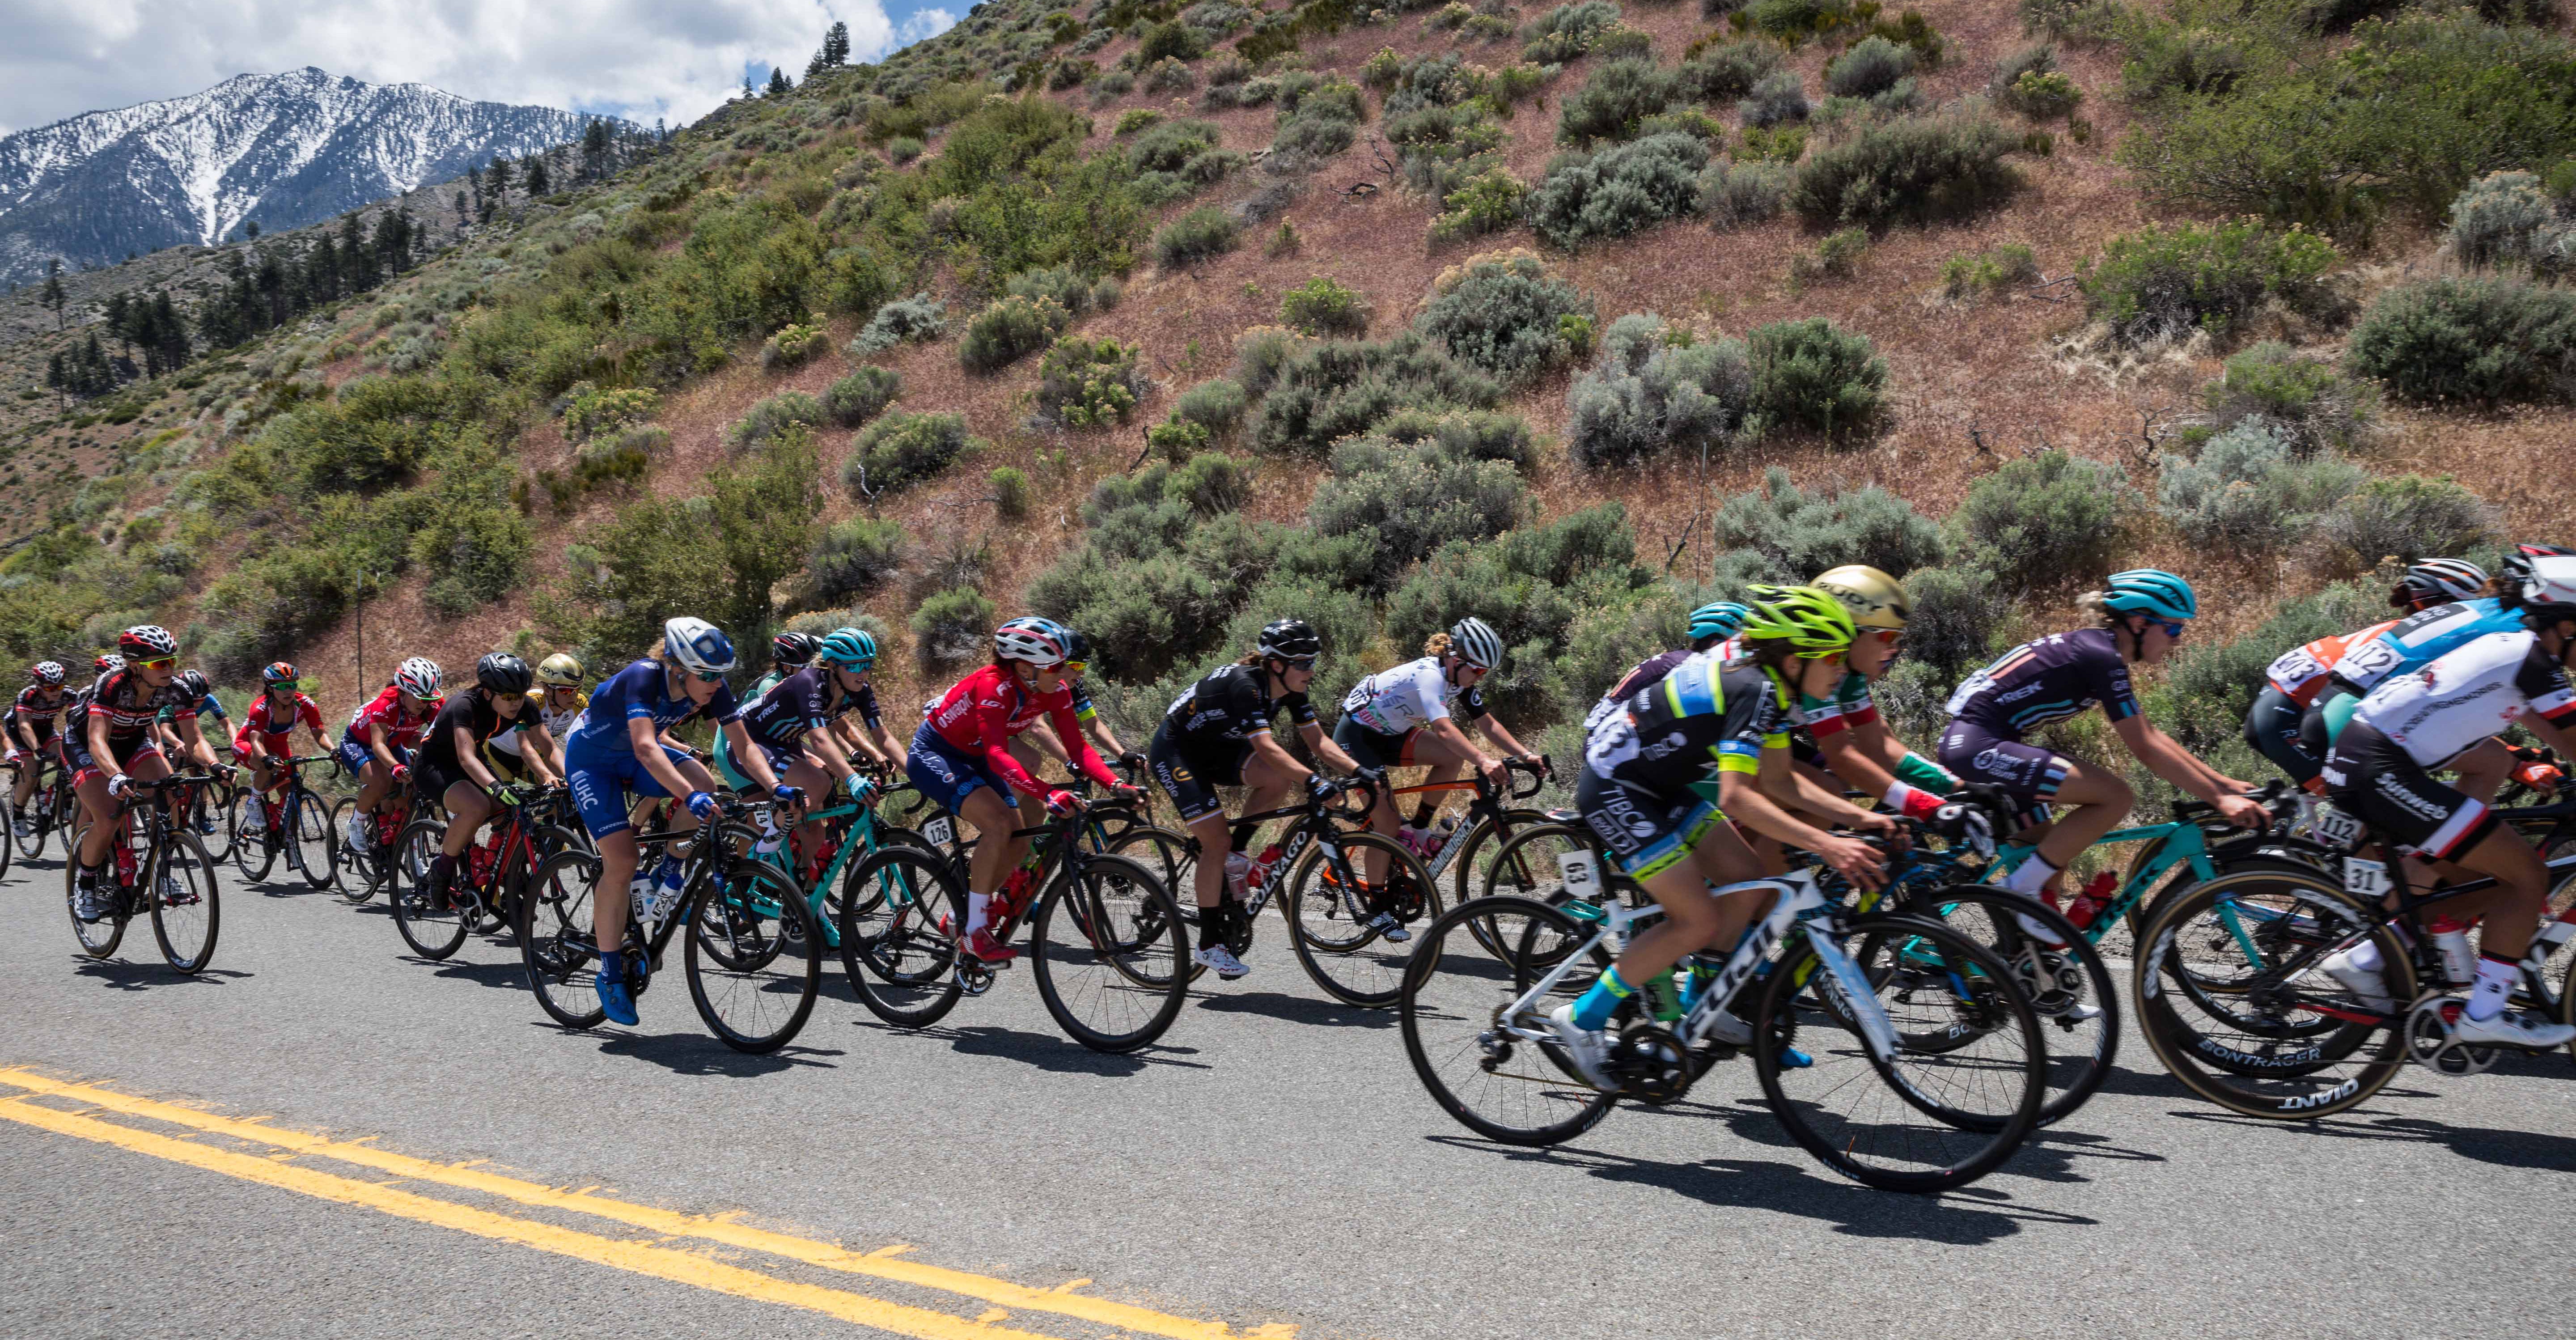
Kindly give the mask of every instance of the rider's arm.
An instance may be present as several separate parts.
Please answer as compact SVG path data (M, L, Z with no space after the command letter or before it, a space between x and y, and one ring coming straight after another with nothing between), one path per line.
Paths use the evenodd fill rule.
M1833 789L1806 775L1792 755L1773 767L1770 750L1766 749L1757 771L1757 780L1766 798L1819 819L1848 826L1876 829L1893 828L1893 821L1847 801Z
M1095 713L1083 722L1089 736L1104 758L1120 757L1128 752L1112 731L1106 719Z
M1360 766L1329 738L1318 721L1300 724L1298 729L1311 754L1326 765L1345 775L1356 773Z
M775 792L781 783L769 766L765 751L756 747L747 726L738 718L721 724L719 728L727 735L736 768L765 791ZM674 790L675 795L684 794L684 790Z
M540 785L553 786L560 780L560 774L552 764L557 755L557 747L541 718L531 720L521 739L521 756L535 775Z
M1270 729L1260 729L1248 735L1247 740L1256 755L1274 768L1283 769L1291 776L1301 778L1310 774L1311 770L1301 763L1281 745Z
M1502 724L1496 714L1488 712L1476 718L1476 724L1480 732L1491 742L1515 758L1527 758L1531 753Z
M389 771L401 765L392 752L387 732L380 721L370 718L365 722L368 744L372 753Z
M474 786L488 794L497 784L497 779L479 758L481 750L473 738L469 725L462 725L452 729L452 740L461 771Z
M1491 774L1500 764L1474 745L1452 717L1444 715L1427 721L1421 728L1466 757L1473 768Z
M194 714L177 718L172 728L182 741L186 753L208 771L224 770L228 766L219 762L210 743L205 738L197 723L197 718Z
M1732 752L1721 759L1719 778L1721 807L1728 818L1792 847L1828 854L1854 844L1805 823L1784 809L1773 797L1790 784L1776 779L1789 776L1791 759L1787 748L1764 748L1755 762Z
M696 789L679 771L665 751L665 744L650 713L640 712L627 718L630 746L644 769L671 797L685 797ZM765 771L765 759L760 759L760 765ZM758 753L746 748L743 753Z
M1114 789L1123 785L1083 736L1078 720L1069 704L1050 710L1048 717L1054 733L1063 746L1068 763L1080 774L1088 777L1098 785Z
M2155 774L2202 801L2215 803L2236 793L2222 787L2214 773L2161 731L2156 729L2141 716L2131 716L2114 722L2113 727L2134 757Z
M1026 741L1033 749L1071 768L1074 764L1071 752L1067 745L1053 733L1032 733L1027 734Z

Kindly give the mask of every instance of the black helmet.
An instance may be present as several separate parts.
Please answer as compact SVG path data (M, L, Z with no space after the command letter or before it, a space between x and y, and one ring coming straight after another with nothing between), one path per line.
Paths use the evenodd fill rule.
M191 669L181 673L179 680L183 688L193 697L202 698L210 691L208 682L200 670Z
M803 667L812 662L821 644L821 640L808 633L791 631L778 634L772 644L773 662L782 665Z
M524 694L530 689L534 678L532 670L522 658L507 652L492 652L481 657L476 664L476 677L478 684L496 694Z
M1092 646L1087 636L1068 626L1066 630L1067 636L1067 661L1088 663L1091 657Z
M1260 631L1257 648L1264 657L1294 660L1313 658L1320 654L1321 640L1315 629L1303 619L1288 618L1271 622Z

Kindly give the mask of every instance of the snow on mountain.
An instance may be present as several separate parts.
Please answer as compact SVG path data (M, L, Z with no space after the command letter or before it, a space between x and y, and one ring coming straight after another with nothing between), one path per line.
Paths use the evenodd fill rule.
M0 138L0 283L23 283L42 274L47 257L60 257L69 268L105 264L174 244L212 245L251 219L269 231L301 227L427 183L453 178L499 154L513 157L580 138L585 117L546 108L472 101L418 84L374 85L309 68L273 75L242 75L190 96L84 114Z

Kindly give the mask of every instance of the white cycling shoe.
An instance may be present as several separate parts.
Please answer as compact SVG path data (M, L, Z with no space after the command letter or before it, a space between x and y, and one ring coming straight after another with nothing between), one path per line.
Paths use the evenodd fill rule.
M2485 1020L2474 1019L2464 1012L2451 1026L2452 1040L2466 1044L2510 1047L2519 1049L2546 1050L2562 1046L2576 1039L2576 1026L2543 1020L2525 1011L2504 1010Z
M2372 942L2366 941L2330 956L2319 965L2326 974L2375 1012L2389 1013L2395 1010L2395 1001L2388 993L2385 975L2381 968L2361 966L2353 960L2363 949L2372 947Z
M352 814L345 829L350 846L354 849L363 852L373 847L371 817L361 814Z
M1220 944L1196 950L1192 956L1193 962L1214 972L1221 980L1234 981L1248 975L1251 969L1234 955L1227 946Z
M1412 938L1409 930L1402 925L1389 912L1380 912L1363 923L1367 928L1377 932L1390 943L1406 943Z
M1609 1042L1604 1031L1584 1029L1573 1020L1574 1003L1570 1001L1549 1012L1545 1017L1557 1039L1583 1079L1597 1089L1610 1092L1618 1087L1607 1068Z

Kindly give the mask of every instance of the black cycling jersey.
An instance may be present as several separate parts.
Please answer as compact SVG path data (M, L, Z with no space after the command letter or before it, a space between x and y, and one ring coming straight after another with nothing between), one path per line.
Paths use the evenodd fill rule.
M145 735L166 708L172 720L194 718L199 702L175 677L156 690L149 687L132 668L122 668L100 679L75 705L68 720L71 733L85 736L91 713L106 715L110 739L128 740Z
M523 699L517 717L502 717L494 701L479 691L469 690L451 695L434 719L419 749L420 759L456 779L463 777L454 738L457 729L467 729L476 748L501 731L525 731L539 719L531 701Z
M830 721L855 709L871 727L881 724L873 685L863 685L854 693L842 694L826 677L833 672L818 666L806 666L783 678L741 716L753 739L775 748L796 749L807 733L824 729Z
M1200 747L1247 740L1253 735L1271 732L1276 714L1285 709L1296 726L1319 724L1319 718L1306 693L1288 693L1274 699L1266 693L1267 671L1263 666L1230 664L1206 676L1173 701L1165 716L1163 730L1182 747Z
M1586 766L1601 778L1644 793L1667 797L1724 772L1755 773L1763 750L1785 748L1792 717L1789 691L1776 673L1750 660L1721 665L1712 658L1691 659L1625 701L1624 710L1601 722L1588 736Z

